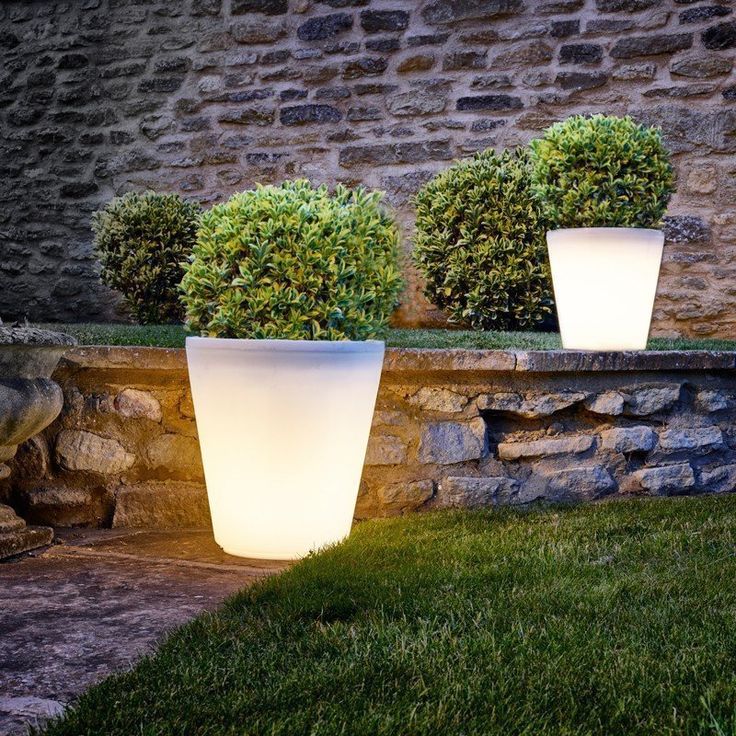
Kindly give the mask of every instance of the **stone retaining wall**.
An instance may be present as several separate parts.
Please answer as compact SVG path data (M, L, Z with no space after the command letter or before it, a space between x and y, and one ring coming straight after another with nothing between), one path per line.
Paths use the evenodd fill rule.
M667 225L667 246L654 317L655 334L733 335L736 318L734 251L736 244L736 75L733 62L736 32L732 0L691 4L690 0L306 0L6 0L0 4L0 316L38 321L99 321L116 316L114 296L100 285L91 249L90 214L116 193L150 188L179 192L211 204L255 183L305 176L317 182L357 184L383 188L406 228L405 248L411 248L412 194L439 169L481 148L524 144L551 123L574 113L631 113L644 122L662 126L678 172L678 189ZM439 318L421 298L418 281L412 277L398 317L407 325Z
M387 353L356 514L360 519L442 507L466 507L546 501L585 501L624 495L660 495L736 491L736 354L705 352L604 354L552 351L392 350ZM3 492L30 521L57 525L199 526L209 521L184 351L152 348L76 348L54 374L65 391L65 410L53 426L21 447Z

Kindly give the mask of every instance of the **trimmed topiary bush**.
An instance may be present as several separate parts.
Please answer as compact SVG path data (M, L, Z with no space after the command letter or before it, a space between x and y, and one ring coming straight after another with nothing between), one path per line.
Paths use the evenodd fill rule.
M420 190L415 199L417 212L414 260L426 283L425 294L434 304L447 311L451 322L468 325L477 330L511 330L532 328L538 325L551 310L552 297L545 241L546 229L539 206L533 198L529 187L530 169L528 153L523 148L498 154L488 150L455 164L435 177Z
M279 186L262 186L232 196L226 203L217 205L203 215L198 236L181 284L189 327L204 336L238 338L275 338L301 340L360 340L378 336L395 308L402 281L398 260L398 229L381 205L382 193L338 186L332 196L325 185L315 188L306 180L287 181Z
M159 194L149 192L142 194L130 193L112 200L105 208L93 214L92 225L95 236L95 248L102 265L101 279L109 286L121 292L132 315L142 324L161 324L183 322L184 311L180 302L178 289L182 276L182 262L188 257L195 242L201 209L197 204L186 201L176 194Z
M533 189L552 228L609 227L629 227L648 228L657 227L665 211L673 189L673 171L659 129L638 124L628 117L598 115L573 116L548 128L542 138L532 141Z

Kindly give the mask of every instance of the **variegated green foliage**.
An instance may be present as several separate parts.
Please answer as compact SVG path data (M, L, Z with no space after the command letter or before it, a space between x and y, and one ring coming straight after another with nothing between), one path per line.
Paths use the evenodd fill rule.
M638 124L629 117L597 115L573 116L548 128L541 139L532 141L533 191L544 208L545 215L553 228L590 227L658 227L673 190L673 171L659 129Z
M324 185L316 189L305 179L274 186L262 186L232 196L226 203L217 205L203 215L197 241L181 285L190 328L205 336L239 338L267 338L319 340L358 340L378 337L395 308L402 281L398 260L398 229L381 204L382 193L338 186L332 196Z
M183 274L181 264L188 257L195 242L201 209L198 205L184 200L177 194L130 193L110 201L106 207L92 215L92 225L95 236L95 248L102 265L101 279L109 286L121 292L132 315L142 324L163 324L183 322L184 312L179 297L178 287Z
M426 295L437 306L447 311L451 322L468 325L477 330L514 330L536 326L551 310L551 287L545 240L545 229L539 207L529 191L530 169L528 153L522 149L497 154L488 150L455 164L435 177L420 190L415 199L417 212L414 260L426 281Z

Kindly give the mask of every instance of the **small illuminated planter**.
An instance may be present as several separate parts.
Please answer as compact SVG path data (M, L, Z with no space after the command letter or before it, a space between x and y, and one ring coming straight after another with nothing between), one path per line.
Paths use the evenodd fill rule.
M610 351L615 350L643 350L647 344L663 249L664 236L660 230L632 228L579 228L552 230L546 234L556 304L563 347L569 349Z
M294 559L347 536L350 532L382 366L385 345L381 342L260 340L187 337L186 354L215 540L229 554L251 558Z

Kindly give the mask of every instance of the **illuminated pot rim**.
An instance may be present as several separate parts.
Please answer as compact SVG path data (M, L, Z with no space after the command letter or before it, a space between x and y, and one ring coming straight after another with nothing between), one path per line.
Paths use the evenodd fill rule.
M617 234L635 233L640 236L649 237L654 241L659 240L663 234L661 229L649 228L623 227L583 227L581 228L563 228L548 230L546 234L554 237L558 234L578 234L582 235L591 234L608 234L612 235Z
M377 353L383 351L385 342L377 340L354 341L340 340L298 340L276 339L248 339L187 336L186 343L201 349L251 351L290 352L333 353Z

